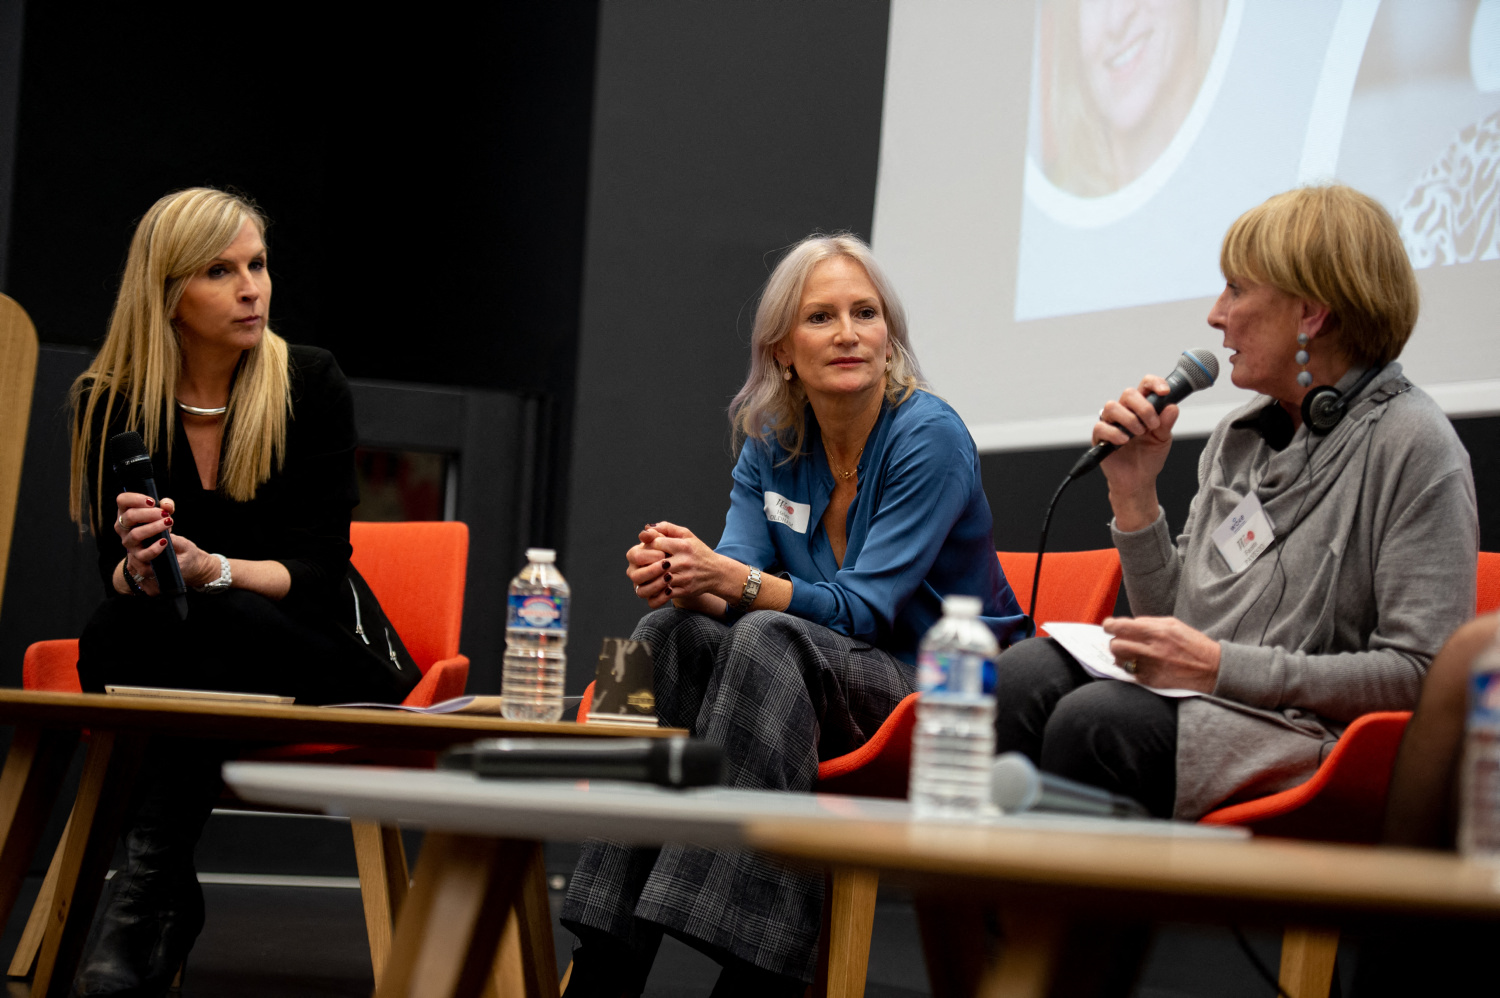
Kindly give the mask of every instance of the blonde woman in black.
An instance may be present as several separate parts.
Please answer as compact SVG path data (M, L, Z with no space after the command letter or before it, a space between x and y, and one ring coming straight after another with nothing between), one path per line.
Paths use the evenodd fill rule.
M141 219L134 236L108 334L95 360L73 386L71 512L95 536L106 597L81 635L79 673L85 691L101 692L107 683L292 695L300 702L400 701L421 676L349 559L349 516L358 499L353 463L355 437L351 392L335 361L325 350L289 345L268 326L271 290L263 216L248 199L197 187L164 197ZM192 849L218 793L224 744L157 739L150 746L123 835L128 867L117 876L74 985L79 995L162 995L203 925L203 901L192 864ZM138 432L151 456L160 501L124 488L112 463L111 439L126 431ZM185 619L157 576L167 550L174 552L187 588Z

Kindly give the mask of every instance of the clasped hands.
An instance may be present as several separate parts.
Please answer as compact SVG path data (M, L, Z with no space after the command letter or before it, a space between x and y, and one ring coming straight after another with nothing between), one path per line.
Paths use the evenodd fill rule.
M657 609L671 601L681 608L722 614L718 593L729 568L739 564L725 556L717 554L685 527L663 521L646 525L639 534L639 543L627 550L627 574L638 596L646 601L651 609Z
M171 498L163 498L159 504L144 494L125 492L117 496L117 516L114 527L126 551L124 570L139 580L142 589L149 595L156 595L159 591L152 563L166 550L168 539L161 535L172 526L175 503ZM222 569L218 559L181 535L172 534L170 540L186 585L203 586L219 578Z
M1220 661L1220 643L1173 617L1148 617L1124 618L1110 617L1103 622L1103 630L1112 636L1109 647L1116 660L1134 673L1141 684L1162 689L1187 689L1211 694L1216 685Z

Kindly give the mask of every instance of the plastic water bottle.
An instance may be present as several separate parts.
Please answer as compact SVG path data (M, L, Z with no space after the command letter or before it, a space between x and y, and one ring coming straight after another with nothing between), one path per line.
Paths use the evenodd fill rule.
M556 721L561 717L566 666L565 650L569 614L570 588L555 565L555 550L533 548L526 551L528 563L510 583L508 594L506 649L503 662L502 713L506 719L521 721Z
M1458 844L1461 853L1472 858L1500 861L1500 633L1497 638L1474 659L1470 678L1465 746L1461 775L1461 799Z
M923 637L918 654L918 684L921 696L917 704L909 798L918 817L974 817L993 812L989 789L989 775L994 753L994 661L1000 650L991 630L977 619L983 605L976 597L950 596L944 600L944 617Z

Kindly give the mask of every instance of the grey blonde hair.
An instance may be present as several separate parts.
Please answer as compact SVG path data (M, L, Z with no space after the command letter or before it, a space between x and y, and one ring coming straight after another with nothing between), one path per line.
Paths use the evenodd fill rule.
M1398 229L1388 211L1371 197L1342 184L1305 186L1274 196L1243 214L1227 231L1221 248L1221 269L1227 280L1246 280L1273 286L1285 294L1328 307L1330 316L1325 327L1334 345L1356 364L1383 366L1400 355L1416 324L1420 306L1419 286Z
M256 206L242 196L210 188L191 188L162 197L141 219L134 233L106 339L89 368L74 381L70 395L73 412L69 509L74 521L85 525L83 498L87 490L91 458L102 489L105 434L118 405L123 407L126 429L139 432L150 448L165 433L168 460L173 446L175 391L181 371L181 346L172 321L189 279L233 242L247 219L265 236L266 221ZM217 489L236 501L249 501L283 459L290 406L290 380L287 343L267 327L256 347L246 351L227 406L224 469ZM100 440L89 439L98 406L105 406ZM96 519L104 523L102 494L92 496Z
M905 311L890 282L865 242L845 231L828 235L812 234L793 246L772 272L761 295L754 320L749 371L745 382L730 405L729 414L736 446L748 438L762 441L772 437L787 451L789 460L801 455L806 433L804 414L807 398L801 379L785 380L773 352L794 327L807 280L818 263L836 257L847 257L858 263L865 271L882 302L891 356L885 394L891 405L898 406L918 390L928 388L910 344Z

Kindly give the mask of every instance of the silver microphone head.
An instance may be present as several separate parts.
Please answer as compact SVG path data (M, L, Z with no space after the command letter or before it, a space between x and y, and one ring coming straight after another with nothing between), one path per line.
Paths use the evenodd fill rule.
M1219 373L1219 361L1215 354L1207 349L1198 349L1190 351L1183 351L1175 368L1196 392L1210 387L1215 383Z

